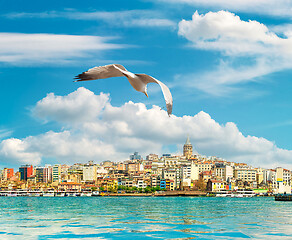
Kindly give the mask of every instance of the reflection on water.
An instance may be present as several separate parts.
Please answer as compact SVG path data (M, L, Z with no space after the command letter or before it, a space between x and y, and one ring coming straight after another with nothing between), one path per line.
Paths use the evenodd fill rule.
M132 197L68 198L38 198L20 197L14 198L0 197L0 239L102 239L132 239L136 238L145 239L243 239L247 238L258 239L292 239L292 210L290 202L275 202L273 198L254 198L242 199L218 198L170 197L166 198Z

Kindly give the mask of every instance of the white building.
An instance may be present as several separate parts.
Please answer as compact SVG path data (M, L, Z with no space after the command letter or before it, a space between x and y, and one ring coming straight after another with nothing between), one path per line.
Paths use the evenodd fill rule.
M90 182L98 180L97 179L97 169L96 165L85 164L83 167L83 181L87 182L88 181Z
M273 192L276 193L284 193L291 194L291 173L289 170L285 169L278 167L280 168L276 168L276 175L274 179L273 186Z
M234 177L233 167L232 167L228 165L222 164L215 164L214 171L215 176L219 177L220 178L225 181L230 180Z

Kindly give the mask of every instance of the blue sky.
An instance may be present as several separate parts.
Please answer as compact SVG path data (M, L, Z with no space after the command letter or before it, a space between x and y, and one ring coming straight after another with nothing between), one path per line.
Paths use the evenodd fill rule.
M66 163L111 160L124 160L134 151L139 151L144 157L151 152L159 154L167 152L179 153L188 134L196 151L204 155L221 157L231 161L240 161L263 167L291 166L292 153L291 134L291 103L292 43L291 4L284 1L231 1L197 0L89 1L72 1L8 1L0 1L0 77L1 81L0 96L0 166L18 166L25 163L40 165L47 163ZM174 99L173 116L168 118L165 111L159 109L165 105L159 86L153 85L148 86L149 100L142 94L133 90L126 79L118 78L78 83L72 82L74 76L92 67L111 63L120 63L133 73L146 73L155 77L170 87Z

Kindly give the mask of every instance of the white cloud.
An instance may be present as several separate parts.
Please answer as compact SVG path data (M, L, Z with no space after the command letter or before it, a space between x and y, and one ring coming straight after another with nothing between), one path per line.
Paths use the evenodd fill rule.
M278 166L291 167L292 151L278 148L274 143L266 139L253 136L244 136L239 130L235 124L231 122L221 125L204 112L200 112L196 115L179 117L173 115L169 118L166 112L155 106L149 109L142 103L129 102L119 107L113 107L107 94L94 95L91 91L80 88L66 96L57 96L50 94L35 105L36 111L44 113L47 120L54 120L61 124L66 123L67 127L66 131L55 132L51 131L40 135L19 139L10 138L1 142L0 149L0 157L6 161L12 160L17 163L30 162L39 162L41 158L54 158L59 162L84 162L88 160L100 161L109 159L114 161L125 160L131 152L138 151L144 156L152 152L161 154L163 148L167 148L184 142L188 133L195 148L200 154L223 157L231 161L238 161L265 167L273 167ZM80 117L80 113L88 115L87 119ZM86 110L81 111L79 107L75 108L76 104ZM93 115L92 112L95 106L97 110ZM83 101L90 98L93 102ZM49 100L50 104L42 104Z
M272 27L285 36L280 37L263 24L256 21L244 21L234 14L227 11L221 11L217 12L209 12L204 15L199 15L198 11L192 15L192 20L182 20L179 24L179 29L178 34L184 37L190 41L193 48L221 52L226 60L222 60L216 70L205 73L195 74L192 73L182 76L188 86L194 87L209 94L220 96L227 95L235 90L238 84L247 83L260 77L274 72L292 68L291 59L292 61L292 38L291 31L286 31L282 28ZM242 63L239 59L243 59Z
M160 12L156 11L146 10L136 10L116 11L112 12L106 11L80 12L70 10L72 11L57 12L59 11L52 11L36 13L28 13L24 12L16 13L11 13L4 15L7 17L12 19L23 18L64 18L76 20L99 21L104 22L113 26L134 27L175 27L176 23L170 20L163 17Z
M277 55L285 53L286 54L291 54L292 46L292 40L288 38L281 38L267 28L267 26L256 21L244 21L234 14L226 11L221 11L217 12L209 12L204 15L201 15L197 12L194 13L191 21L183 20L179 23L179 35L183 36L193 43L194 47L202 49L223 51L227 55L237 55L242 54L247 55L270 54Z
M240 94L239 93L247 98L252 97L256 97L266 93L262 91L258 91L251 89L247 91L243 91L245 88L245 83L254 82L258 82L263 80L262 76L278 71L279 71L288 64L276 65L267 59L258 59L255 61L253 61L254 65L242 66L233 66L232 61L220 61L217 67L211 71L200 73L179 74L174 78L176 79L172 86L181 87L180 82L184 81L184 87L191 89L195 88L203 92L216 97L227 97L232 96Z
M0 33L0 63L29 65L47 64L72 63L77 58L91 58L98 52L107 50L123 48L125 46L108 42L114 38L107 37L76 35L67 35L45 34L35 34L13 33Z
M63 97L59 96L55 96L54 93L50 93L44 98L38 102L33 110L33 114L39 118L47 121L51 120L64 123L83 122L87 122L97 118L97 117L101 112L104 109L105 105L109 100L109 95L101 93L101 94L97 96L92 92L82 87L81 86L78 90L68 95Z
M42 154L39 152L30 151L29 146L30 148L30 144L29 141L12 138L4 140L0 143L0 155L3 162L3 159L5 163L13 164L17 163L22 164L32 164L36 165L40 163Z
M251 13L256 13L262 15L268 15L275 16L283 18L284 17L292 17L292 2L289 0L231 0L233 1L227 0L170 0L159 0L160 2L164 2L168 4L181 4L194 6L201 7L206 7L210 8L214 10L222 10L222 9L226 10L242 12ZM154 1L157 2L157 0Z

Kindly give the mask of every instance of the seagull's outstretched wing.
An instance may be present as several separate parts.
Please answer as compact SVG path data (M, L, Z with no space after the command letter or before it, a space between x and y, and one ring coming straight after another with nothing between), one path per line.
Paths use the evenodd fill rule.
M146 84L151 83L151 82L159 84L163 93L164 97L164 98L166 102L167 111L168 115L171 115L172 111L173 103L172 95L169 89L165 84L158 80L148 75L144 74L135 74Z
M99 79L103 79L113 77L117 77L124 76L122 72L115 68L114 65L123 70L127 71L122 65L118 64L111 64L109 65L101 66L92 68L87 71L80 74L75 77L76 80L77 78L76 82L81 81L85 81Z

